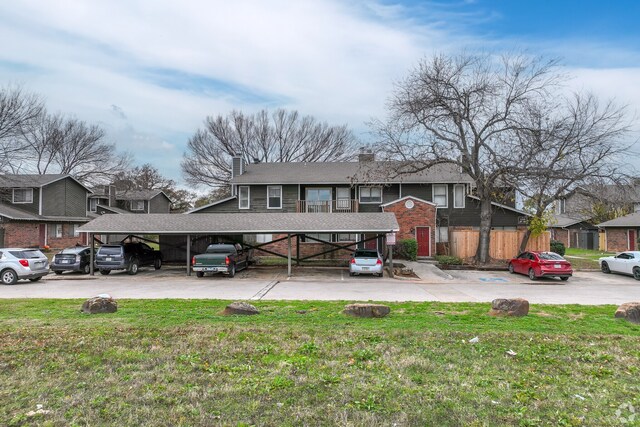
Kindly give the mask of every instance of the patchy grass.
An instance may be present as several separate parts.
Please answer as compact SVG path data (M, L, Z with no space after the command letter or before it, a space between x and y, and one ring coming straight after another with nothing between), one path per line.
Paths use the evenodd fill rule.
M352 319L340 314L344 302L256 302L262 314L250 317L220 316L226 301L168 300L122 300L117 314L88 316L79 314L80 300L0 300L0 425L367 425L525 425L622 425L615 412L623 403L640 407L640 326L613 318L614 306L533 306L529 316L522 318L495 318L486 315L489 304L404 303L391 305L393 313L385 319ZM40 403L48 413L27 416ZM467 341L476 335L481 340L474 345ZM514 350L517 356L507 356L506 350Z
M591 269L599 269L598 258L608 256L615 255L615 253L592 250L572 248L567 248L566 251L565 256L571 263L574 269L580 270Z

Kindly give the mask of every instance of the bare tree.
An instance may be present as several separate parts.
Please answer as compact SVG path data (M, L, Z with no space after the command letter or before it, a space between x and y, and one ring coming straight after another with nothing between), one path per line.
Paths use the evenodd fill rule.
M594 192L603 195L605 188L612 187L616 189L615 194L622 194L633 168L625 163L624 155L629 152L630 144L623 142L630 129L630 124L626 115L626 108L617 106L611 101L602 104L594 95L577 93L551 110L531 111L527 117L523 117L523 125L517 132L520 147L519 152L526 153L527 163L520 173L514 173L512 185L526 197L533 215L530 226L521 241L520 250L524 251L532 231L541 231L547 225L545 215L552 203L578 186L591 189L602 189ZM575 213L589 220L593 214L592 204L588 207L589 215L584 211ZM592 190L589 198L598 197Z
M16 153L20 151L21 145L20 137L23 131L37 118L41 115L44 108L43 102L40 97L34 94L25 92L20 86L8 86L0 88L0 171L12 167L11 161Z
M398 83L389 105L390 123L378 124L378 134L382 136L383 147L378 151L388 153L391 158L404 161L398 173L416 172L440 163L455 164L473 179L476 193L480 200L480 236L476 259L479 263L488 263L493 193L500 193L509 182L508 178L515 171L524 170L526 163L523 156L514 151L514 137L533 107L546 104L552 97L551 91L560 83L563 77L556 69L557 60L546 61L522 55L504 56L498 59L488 55L477 56L462 54L454 57L438 55L420 62L407 78Z
M206 117L204 129L200 129L189 139L187 152L182 159L182 170L187 182L197 185L202 184L212 187L225 185L231 177L230 160L233 155L242 155L246 162L302 162L337 161L350 158L355 152L355 136L346 126L333 126L319 122L311 116L300 116L298 112L279 109L270 115L265 109L254 115L246 115L238 111L232 111L228 116Z
M43 110L39 116L21 130L19 144L23 149L20 154L13 154L12 161L20 163L22 172L32 172L40 174L51 173L70 174L80 180L89 184L95 184L109 182L119 173L126 169L129 165L128 155L116 151L115 145L104 141L105 133L99 126L89 124L75 118L66 118L60 114L50 115Z

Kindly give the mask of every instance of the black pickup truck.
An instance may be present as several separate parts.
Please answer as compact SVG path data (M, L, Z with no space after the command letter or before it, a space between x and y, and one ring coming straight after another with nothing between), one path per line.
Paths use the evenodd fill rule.
M238 244L219 243L209 245L204 254L192 256L192 269L196 274L197 277L203 277L205 273L225 273L230 277L234 277L236 272L248 267L249 259L249 251L243 249L242 245Z

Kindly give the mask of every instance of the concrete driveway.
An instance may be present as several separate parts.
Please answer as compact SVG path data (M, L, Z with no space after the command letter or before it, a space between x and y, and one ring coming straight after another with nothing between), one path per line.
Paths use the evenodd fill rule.
M37 282L22 281L12 286L0 286L0 298L86 298L105 292L117 298L192 298L242 300L286 300L413 301L487 302L500 297L523 297L533 303L598 305L640 301L640 282L630 277L592 272L577 272L567 283L553 278L533 281L522 275L511 275L507 272L445 271L427 266L416 270L421 279L398 279L349 276L345 268L295 268L293 277L287 278L285 268L253 268L239 273L233 279L220 275L201 278L185 277L183 268L171 267L160 270L144 269L136 276L115 272L108 276L97 275L93 277L78 274L50 275Z

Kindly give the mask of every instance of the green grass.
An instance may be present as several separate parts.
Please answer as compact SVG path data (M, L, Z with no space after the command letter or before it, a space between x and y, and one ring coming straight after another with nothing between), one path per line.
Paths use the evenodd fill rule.
M391 305L391 315L383 319L353 319L340 314L344 302L255 302L262 314L249 317L224 317L219 314L228 302L212 300L120 300L117 314L87 316L79 312L81 300L0 300L0 425L193 425L349 425L358 426L561 425L622 425L615 412L625 402L640 408L640 326L613 318L615 306L533 306L529 316L522 318L494 318L486 315L490 304L406 303ZM40 404L52 413L27 417ZM476 345L467 341L476 335L481 339ZM510 349L518 353L514 358L504 353Z
M565 256L571 263L574 269L580 270L591 269L599 269L598 258L607 256L615 255L615 253L592 250L572 248L566 248Z

